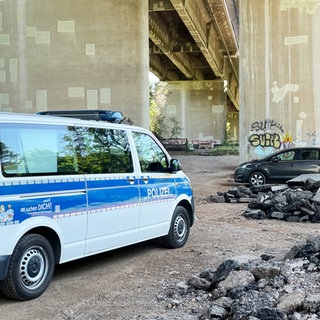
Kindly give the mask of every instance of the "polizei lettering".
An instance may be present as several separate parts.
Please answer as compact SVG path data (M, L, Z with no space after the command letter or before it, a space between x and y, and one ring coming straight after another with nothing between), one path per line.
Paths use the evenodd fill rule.
M170 192L169 187L161 187L157 188L148 188L147 191L147 197L150 198L157 198L166 196L170 194Z

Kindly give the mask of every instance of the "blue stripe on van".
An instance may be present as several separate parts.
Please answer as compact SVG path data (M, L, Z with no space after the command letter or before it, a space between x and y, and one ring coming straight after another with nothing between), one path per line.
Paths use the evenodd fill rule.
M52 218L57 214L66 213L82 214L86 213L87 206L86 201L85 181L83 176L73 177L68 178L54 177L40 179L30 178L21 178L20 182L15 179L5 179L0 185L0 225L6 225L14 223L19 223L33 216L44 216Z
M90 177L86 182L83 177L61 178L57 177L53 178L45 178L41 180L33 179L24 179L19 182L7 180L0 184L0 226L21 222L33 216L46 216L52 218L59 218L90 213L114 210L121 208L127 208L139 205L143 206L160 202L173 201L176 197L176 185L180 193L191 193L187 179L172 175L161 176L157 175L150 175L146 184L142 178L136 179L130 184L127 177L118 177L114 176L104 177ZM87 209L87 199L89 207ZM24 196L19 197L20 193ZM65 191L62 195L59 193Z
M40 216L44 216L54 218L58 215L64 214L63 215L69 214L77 215L86 214L87 210L86 201L86 193L81 193L73 194L71 193L66 196L56 196L36 197L26 197L13 200L8 199L8 197L1 197L0 204L0 225L15 223L19 223L31 217Z
M38 180L33 179L23 180L19 182L7 180L0 184L0 196L7 195L11 195L26 194L28 195L34 193L40 193L64 191L69 191L81 189L85 189L85 182L83 178L83 180L69 179L70 180L58 178L50 179L46 178L48 179Z
M89 210L101 210L119 207L124 206L133 206L139 204L139 190L138 186L137 179L130 184L129 177L110 177L110 179L89 179L87 182L88 202Z

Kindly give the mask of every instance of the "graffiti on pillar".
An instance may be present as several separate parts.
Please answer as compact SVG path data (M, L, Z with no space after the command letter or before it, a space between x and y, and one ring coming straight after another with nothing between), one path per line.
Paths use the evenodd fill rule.
M286 132L284 136L282 138L282 142L281 144L283 149L286 149L294 147L295 145L293 141L293 139L291 135L290 136L289 132Z
M304 1L298 0L281 0L280 7L281 10L285 10L293 8L306 9L306 12L309 14L314 14L314 13L316 9L320 4L320 0L302 0Z
M275 82L274 80L271 90L271 92L273 96L272 101L277 103L281 101L289 92L297 92L299 89L299 85L295 84L286 84L282 87L279 87L276 80Z
M279 134L275 133L264 133L260 134L253 134L249 137L249 141L252 146L255 147L272 147L278 149L281 147L281 140Z
M282 132L284 132L284 131L281 124L280 125L277 121L269 119L267 119L263 121L257 121L252 123L251 127L251 131L256 131L254 132L263 131L268 131L276 129Z
M281 124L274 120L267 119L263 121L252 122L251 129L252 134L249 137L249 143L254 147L270 147L278 149L281 147L281 138L278 132L283 133L284 131Z
M284 149L291 148L295 146L292 136L288 131L284 132L283 126L275 120L267 119L263 121L257 121L252 123L249 137L249 141L250 145L256 149L257 153L261 155L270 152L270 149ZM261 149L269 149L264 151Z

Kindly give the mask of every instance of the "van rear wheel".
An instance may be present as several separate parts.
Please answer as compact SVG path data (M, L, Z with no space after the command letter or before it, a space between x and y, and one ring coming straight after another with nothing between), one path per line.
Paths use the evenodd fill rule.
M20 239L15 248L11 257L9 264L8 274L6 279L0 282L0 289L5 296L9 298L23 301L33 299L39 297L47 288L53 275L55 263L54 262L54 253L51 245L47 239L40 235L34 234L27 234Z
M171 223L170 229L168 235L164 236L162 239L164 245L169 248L179 248L184 246L188 239L190 230L190 221L189 216L187 211L184 207L180 206L177 206L174 212Z

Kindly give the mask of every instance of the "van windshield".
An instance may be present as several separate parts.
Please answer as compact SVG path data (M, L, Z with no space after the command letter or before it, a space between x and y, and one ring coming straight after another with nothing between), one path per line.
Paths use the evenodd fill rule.
M18 176L74 174L128 173L133 171L133 165L131 153L126 131L122 130L90 127L56 126L45 125L3 124L0 130L0 157L2 174L7 177Z

